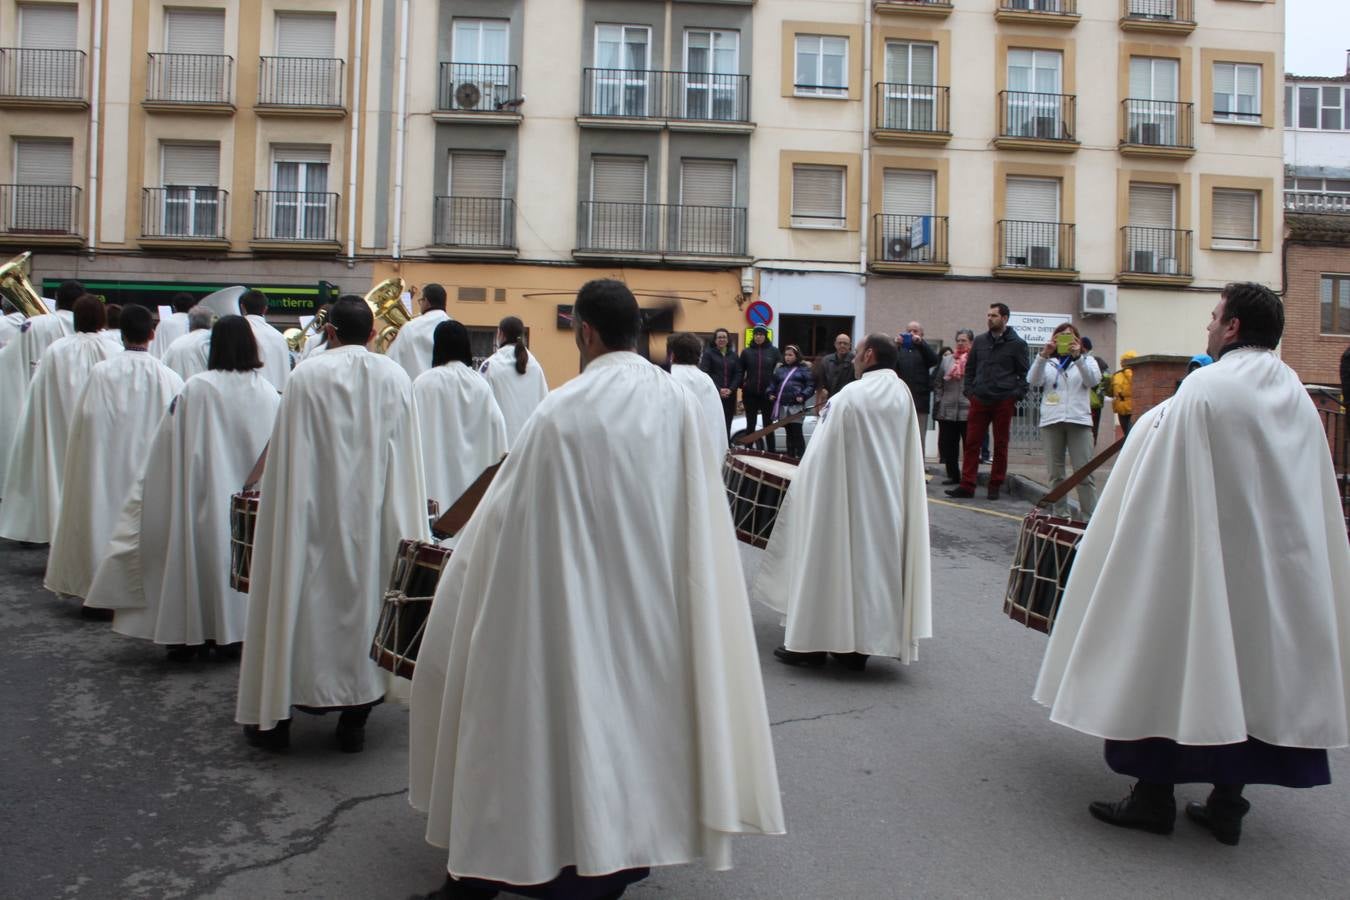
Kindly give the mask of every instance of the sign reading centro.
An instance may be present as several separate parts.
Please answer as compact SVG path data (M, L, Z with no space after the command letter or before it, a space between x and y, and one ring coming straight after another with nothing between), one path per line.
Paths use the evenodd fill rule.
M1050 340L1053 330L1061 324L1071 321L1072 317L1066 314L1028 313L1012 312L1008 322L1034 353Z

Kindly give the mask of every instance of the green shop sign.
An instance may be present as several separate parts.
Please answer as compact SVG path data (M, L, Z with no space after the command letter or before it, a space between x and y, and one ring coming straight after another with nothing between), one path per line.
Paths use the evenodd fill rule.
M122 305L133 303L154 309L162 305L168 305L176 293L187 293L198 299L235 284L213 284L158 281L83 281L86 290L107 302ZM321 281L307 285L254 284L245 286L261 291L269 299L269 313L291 316L310 315L322 304L338 298L340 291L339 286ZM43 279L41 286L43 296L52 297L63 279Z

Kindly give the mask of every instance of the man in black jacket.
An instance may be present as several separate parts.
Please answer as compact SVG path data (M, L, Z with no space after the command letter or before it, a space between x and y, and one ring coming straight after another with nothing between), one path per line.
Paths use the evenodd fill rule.
M821 409L828 398L835 394L856 377L853 366L854 354L851 348L851 339L848 334L840 333L834 341L835 352L821 358L818 373L818 381L815 405L817 410Z
M898 356L896 370L900 378L909 388L912 395L920 429L921 442L925 440L930 408L931 382L930 372L939 362L938 355L924 338L924 329L919 322L909 322L905 331L896 337Z
M947 496L973 498L980 458L980 445L986 430L992 422L994 446L988 493L989 499L998 499L1001 486L1006 478L1008 449L1011 423L1017 402L1027 391L1027 373L1030 367L1030 355L1026 343L1008 324L1010 309L1005 303L994 303L987 313L989 331L976 337L969 354L964 377L964 392L970 401L964 450L961 485L946 491Z
M767 340L767 329L763 326L756 326L753 331L752 343L741 352L740 361L743 374L742 397L745 410L747 431L753 432L760 426L755 423L761 418L764 426L770 424L772 402L768 396L774 370L781 362L781 352ZM774 453L776 446L774 434L770 433L765 439L767 450Z
M730 437L731 424L736 408L736 391L742 383L743 375L739 358L730 345L729 332L724 328L718 328L714 334L713 343L705 348L699 363L699 368L711 378L721 398L728 437Z

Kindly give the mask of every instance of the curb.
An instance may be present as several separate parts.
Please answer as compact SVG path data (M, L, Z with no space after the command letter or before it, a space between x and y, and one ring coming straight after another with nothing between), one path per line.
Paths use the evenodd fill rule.
M1004 495L1034 504L1050 490L1047 486L1027 476L1009 472L1003 486ZM1075 498L1071 497L1063 500L1069 507L1069 517L1081 519L1081 512ZM925 469L928 474L938 478L946 476L946 469L940 465L926 465ZM977 487L988 485L989 473L982 469L977 476Z

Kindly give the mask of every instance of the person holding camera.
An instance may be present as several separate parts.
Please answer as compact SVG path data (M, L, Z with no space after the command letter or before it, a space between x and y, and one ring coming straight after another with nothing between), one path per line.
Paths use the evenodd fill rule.
M1032 363L1027 375L1028 385L1043 388L1040 406L1041 434L1051 489L1066 477L1064 458L1066 449L1075 472L1086 465L1093 456L1091 401L1091 390L1100 380L1100 372L1093 357L1085 353L1076 327L1069 321L1057 326ZM1089 518L1097 504L1094 478L1090 475L1079 484L1077 491L1082 518ZM1068 515L1067 504L1062 500L1054 506L1056 515Z
M921 443L926 439L931 396L930 374L939 361L937 353L925 339L923 325L912 320L903 332L896 336L898 359L896 370L901 379L910 388L919 425Z

